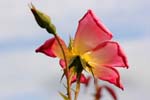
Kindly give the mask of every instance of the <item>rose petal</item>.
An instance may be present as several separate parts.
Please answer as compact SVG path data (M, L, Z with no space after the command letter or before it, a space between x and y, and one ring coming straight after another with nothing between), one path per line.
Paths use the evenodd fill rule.
M48 56L52 57L56 57L56 56L62 59L64 59L61 48L60 47L56 39L54 38L50 38L52 39L49 39L42 45L37 49L36 48L36 52L40 52L46 54ZM59 40L61 42L61 46L62 45L66 55L67 57L68 51L67 47L64 42L60 37Z
M60 66L64 69L66 68L66 65L64 60L62 59L60 59L59 62Z
M85 87L88 87L90 82L91 78L89 75L86 79L87 80L83 82L81 82L85 84Z
M98 100L102 98L102 87L100 86L98 86L96 90L96 92L94 96L95 96L95 100Z
M89 83L90 79L88 76L87 78L83 75L85 74L81 74L80 82L86 85L86 87Z
M79 53L80 54L82 54L89 50L93 49L94 48L99 44L107 40L110 40L112 37L112 35L110 31L105 27L101 21L97 19L95 15L93 14L92 10L88 10L88 11L85 15L79 22L78 28L76 33L74 43L75 51Z
M89 82L90 78L87 78L83 75L85 74L81 74L80 82L83 84L85 84L87 86ZM77 81L77 76L75 74L72 78L71 83L73 83Z
M117 70L111 67L107 66L95 66L97 67L93 68L93 72L95 76L96 77L102 80L107 81L110 83L111 83L122 89L123 89L123 87L121 83L120 82L120 76Z
M118 100L117 97L117 96L114 90L112 90L114 89L110 87L105 85L105 86L102 87L104 88L109 92L113 99L114 100Z
M91 59L90 61L95 64L98 65L104 65L116 67L124 67L128 68L127 60L125 55L121 49L118 43L116 42L108 41L106 42L105 42L99 45L94 49L93 49L89 55Z

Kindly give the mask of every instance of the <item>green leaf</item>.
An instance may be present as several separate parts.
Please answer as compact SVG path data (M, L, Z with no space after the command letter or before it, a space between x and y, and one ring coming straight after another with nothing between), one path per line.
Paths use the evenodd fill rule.
M59 92L59 93L64 100L69 100L69 98L65 95L63 93Z

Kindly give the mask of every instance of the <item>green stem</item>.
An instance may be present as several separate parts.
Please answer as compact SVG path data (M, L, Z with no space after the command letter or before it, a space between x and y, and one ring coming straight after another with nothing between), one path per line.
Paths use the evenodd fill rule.
M95 78L94 80L95 90L96 91L95 96L95 100L100 100L100 97L96 95L100 94L98 92L99 87L98 82L99 81Z
M70 85L71 87L70 82L70 78L68 74L69 70L67 62L67 58L66 57L65 52L61 43L57 35L55 33L54 35L60 47L63 54L64 59L66 66L66 68L64 70L65 76L66 74L67 84L67 91L68 99L71 100L72 100L71 93L71 89Z
M77 100L79 94L80 88L80 82L81 74L80 74L78 75L77 76L77 81L76 85L75 96L74 100Z

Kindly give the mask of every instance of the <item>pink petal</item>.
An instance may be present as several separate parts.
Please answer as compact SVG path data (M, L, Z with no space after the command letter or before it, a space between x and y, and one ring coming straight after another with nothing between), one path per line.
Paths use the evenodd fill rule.
M85 52L94 48L99 44L100 44L105 41L110 40L112 38L112 34L103 24L100 20L98 20L92 11L93 10L88 10L88 11L85 15L79 22L78 28L76 33L74 43L75 51L81 54L85 53Z
M113 100L118 100L117 97L116 93L115 92L111 87L107 86L103 86L103 88L105 88L110 94L113 98Z
M81 74L80 82L86 85L87 86L88 86L90 79L90 77L87 77L87 78L83 75L85 74Z
M75 82L76 82L77 78L75 74L72 78L71 83L71 84Z
M55 38L50 38L52 39L49 39L42 45L37 49L36 48L36 52L40 52L46 54L48 56L52 57L56 57L56 56L63 59L64 57L63 58L62 50L61 50L59 45ZM64 42L60 37L59 40L60 41L62 45L64 50L65 50L66 54L68 54L68 50Z
M123 87L121 83L120 82L120 76L117 70L111 67L107 66L101 66L93 68L93 72L95 76L96 77L102 80L107 81L110 83L111 83L122 89L123 89Z
M119 67L117 66L121 67L125 67L128 68L127 60L125 55L121 49L118 43L116 42L109 41L105 42L99 45L94 49L92 51L90 55L91 59L92 57L91 62L93 62L98 65L105 65L115 67Z
M96 92L94 96L95 96L95 100L98 100L102 98L102 87L100 86L98 86L96 90Z
M90 76L85 79L87 80L81 83L84 83L86 87L88 87L91 79L91 77Z
M64 69L66 68L66 65L64 60L62 59L60 59L59 62L60 66Z
M52 57L56 57L56 56L53 51L52 48L53 44L55 44L55 38L52 38L50 39L46 41L44 41L46 42L42 45L37 49L36 48L36 52L40 52L46 54L48 56Z
M80 82L83 84L85 84L87 86L89 82L90 78L87 78L83 75L85 74L81 74ZM75 74L72 78L71 83L73 83L77 81L77 78Z

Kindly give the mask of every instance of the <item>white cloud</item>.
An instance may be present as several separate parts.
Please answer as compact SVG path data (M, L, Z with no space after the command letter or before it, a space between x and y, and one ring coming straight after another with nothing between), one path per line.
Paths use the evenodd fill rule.
M0 67L0 98L7 97L17 96L22 95L19 93L35 94L40 94L37 91L42 91L42 93L40 92L41 95L37 96L49 97L49 95L56 95L56 98L59 99L59 97L57 97L57 92L62 90L63 89L64 89L62 85L60 85L59 80L62 73L60 73L61 71L58 64L58 60L55 60L45 56L46 55L39 54L35 54L31 49L31 51L9 52L1 54L0 59L1 66ZM149 61L150 57L149 50L150 52L150 47L149 43L150 41L148 38L144 37L145 38L140 38L136 40L129 41L122 43L121 44L125 51L128 57L130 68L128 69L123 69L120 71L121 75L121 79L123 82L125 89L125 91L120 91L120 90L117 92L121 100L131 99L141 100L139 99L143 97L147 99L149 98L149 94L150 86L149 87L150 82L149 75L150 77L149 69L150 71L149 65L150 67ZM80 95L85 99L88 96L82 95ZM46 95L42 95L43 91ZM5 99L8 100L10 99Z
M33 52L21 51L19 52L13 52L2 54L1 53L0 62L1 63L0 70L1 68L0 73L0 99L2 99L4 97L8 97L16 95L23 93L40 93L35 91L38 91L36 90L42 91L44 88L45 90L46 91L51 91L55 90L55 92L56 94L59 87L57 87L59 85L59 80L61 75L61 71L58 65L54 59L53 60L49 58L44 56L45 55L36 54ZM57 86L55 87L53 86Z
M131 68L130 70L132 75L133 76L138 78L134 78L137 79L139 82L139 80L143 80L144 81L141 83L146 83L145 85L147 84L149 86L147 83L149 83L150 85L150 81L148 77L149 77L149 70L147 69L150 69L149 67L150 65L148 62L149 62L148 60L150 59L150 55L149 50L150 52L150 47L149 43L150 41L148 37L150 36L148 34L148 36L143 38L143 37L136 40L133 40L124 44L125 49L127 53L129 59L129 63ZM147 79L147 81L144 80ZM132 72L133 70L133 74ZM138 77L137 75L138 73Z
M92 1L90 0L85 1L77 0L72 1L68 0L63 0L60 4L60 1L56 0L48 0L44 1L34 0L16 0L12 1L8 0L2 0L0 3L1 10L0 8L1 15L0 18L0 42L4 43L8 40L19 38L32 38L36 35L36 37L42 36L43 34L35 34L37 33L44 33L45 31L40 29L36 24L30 11L27 5L28 3L32 2L40 9L51 16L53 20L56 24L58 28L58 32L63 33L70 33L75 32L78 21L84 14L88 8L92 8L98 16L102 18L111 29L115 32L115 29L119 30L117 26L125 26L118 32L125 33L131 33L136 30L142 32L140 33L145 35L142 38L136 39L132 36L133 40L124 41L122 44L125 50L128 57L130 68L127 70L121 69L122 79L125 86L125 91L121 92L119 90L118 94L121 100L137 100L143 98L148 99L150 90L149 67L150 51L149 28L149 15L144 8L148 8L149 2L137 0L128 0L124 1L116 0L109 0L109 2L105 0ZM57 60L51 59L40 54L36 54L33 52L25 51L11 51L11 47L7 52L0 52L0 88L0 99L3 99L3 97L13 96L17 96L21 94L19 93L37 94L39 95L43 93L36 91L41 91L46 93L51 96L52 95L56 95L58 91L62 88L58 83L61 75ZM14 100L12 99L5 99L8 100ZM123 28L126 28L124 32Z
M76 0L72 1L68 0L64 0L60 2L59 0L48 0L44 1L34 0L12 0L14 1L6 0L2 0L0 3L1 8L0 11L1 12L0 25L1 29L0 30L0 41L4 41L17 38L32 38L35 34L36 33L36 36L42 36L42 34L37 34L38 33L42 33L46 32L44 31L37 26L33 17L29 9L28 4L31 2L36 5L39 9L43 11L52 17L53 21L56 25L59 33L70 33L75 32L78 21L84 14L86 10L90 8L94 10L97 15L99 15L110 28L117 25L117 24L121 24L121 26L126 25L127 25L127 23L125 24L117 23L117 21L122 22L135 22L139 20L137 20L141 18L137 16L142 16L143 17L141 21L139 23L144 24L144 23L148 24L148 18L146 18L147 15L143 16L143 13L147 13L145 12L144 7L149 8L148 4L149 2L137 0L131 0L133 1L128 0L124 1L114 0L108 0L110 1L102 0L95 1L87 0L86 1ZM136 18L138 17L138 19L134 21L131 20L133 20L132 15ZM137 23L136 25L138 26L141 25ZM115 23L113 24L111 26L111 23ZM142 21L145 20L147 21ZM147 26L149 25L144 25Z
M132 40L127 42L124 42L122 45L124 48L128 57L129 65L130 66L129 69L125 70L123 69L121 70L122 78L125 87L125 91L124 91L118 95L120 95L120 99L125 98L124 100L131 100L135 99L136 100L140 100L142 98L146 100L146 99L150 98L149 94L148 94L150 91L150 85L149 87L150 81L149 77L150 75L149 71L150 69L150 62L149 64L150 55L149 50L150 52L150 47L149 43L150 41L148 37L150 37L148 36L146 37L142 37L136 40Z

